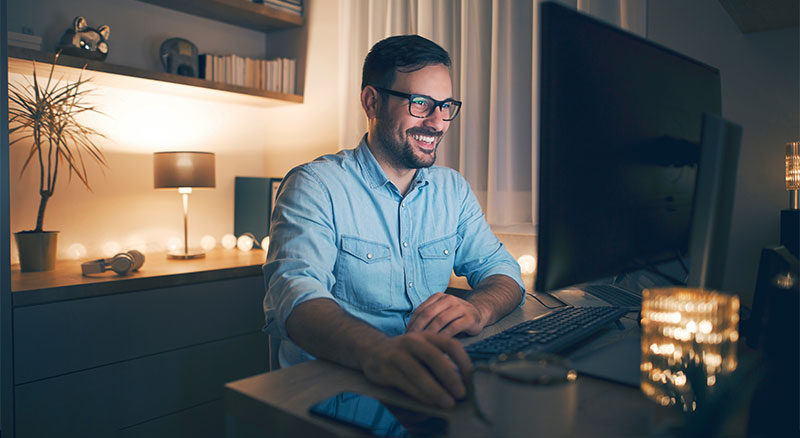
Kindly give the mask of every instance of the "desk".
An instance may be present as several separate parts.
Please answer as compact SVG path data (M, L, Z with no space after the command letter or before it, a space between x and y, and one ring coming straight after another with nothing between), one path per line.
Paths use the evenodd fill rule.
M386 400L401 406L409 407L446 417L450 424L450 437L478 437L491 436L487 427L475 417L471 402L460 402L453 410L444 410L420 405L397 391L371 384L361 373L326 361L318 360L232 382L226 385L224 395L228 438L258 436L298 436L358 436L358 431L309 415L307 409L314 403L342 391L354 391ZM650 434L655 407L638 389L580 375L578 382L579 403L577 413L576 436L646 436ZM525 304L474 338L466 338L461 342L471 343L541 314L548 310L529 296ZM613 330L591 342L603 342L605 337L618 335L621 331ZM631 320L626 320L626 330L638 330Z

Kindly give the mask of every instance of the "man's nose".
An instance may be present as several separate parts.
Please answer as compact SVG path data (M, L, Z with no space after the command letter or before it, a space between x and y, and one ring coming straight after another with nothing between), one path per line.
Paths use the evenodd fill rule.
M446 116L441 107L436 107L431 115L425 118L423 122L424 126L429 127L438 131L445 131L449 125L449 121L445 121L444 119Z

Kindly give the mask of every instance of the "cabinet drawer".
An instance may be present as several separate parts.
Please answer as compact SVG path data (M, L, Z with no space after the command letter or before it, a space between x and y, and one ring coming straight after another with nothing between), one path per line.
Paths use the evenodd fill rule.
M219 438L224 437L225 423L224 405L222 400L216 400L183 411L120 430L114 437L119 438Z
M246 335L114 364L16 386L15 390L16 434L17 438L40 437L107 437L150 421L213 401L222 399L223 383L266 371L267 358L265 336L262 332ZM220 417L213 420L214 424L223 424L224 412L220 409L213 414Z
M19 384L207 342L260 331L264 324L262 301L265 294L262 275L155 289L16 308L14 312L14 343L15 383Z

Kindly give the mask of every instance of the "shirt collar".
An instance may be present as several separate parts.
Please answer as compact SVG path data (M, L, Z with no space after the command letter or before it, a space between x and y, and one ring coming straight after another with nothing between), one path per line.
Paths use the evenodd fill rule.
M366 141L367 136L365 133L355 152L355 157L361 168L364 176L368 181L372 189L377 188L384 185L390 181L372 153ZM419 168L416 172L412 185L424 185L428 183L429 172L430 168Z

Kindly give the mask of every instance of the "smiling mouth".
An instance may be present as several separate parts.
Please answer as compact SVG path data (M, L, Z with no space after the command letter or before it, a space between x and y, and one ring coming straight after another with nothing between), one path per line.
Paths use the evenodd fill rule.
M420 146L426 149L430 149L434 148L436 144L436 140L438 136L432 135L414 134L409 135L420 144Z

